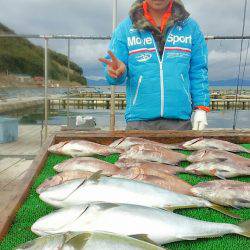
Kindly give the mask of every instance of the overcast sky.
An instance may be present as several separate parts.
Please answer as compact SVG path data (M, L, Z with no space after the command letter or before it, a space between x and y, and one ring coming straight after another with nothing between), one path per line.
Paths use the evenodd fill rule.
M112 31L112 4L113 0L11 0L0 0L1 11L0 18L0 22L13 29L16 33L29 34L62 34L85 35L110 35ZM206 35L240 35L242 28L242 20L244 0L184 0L187 9L198 22ZM216 80L236 78L238 69L240 45L240 41L221 41L221 42L209 41L209 75L211 80ZM103 76L103 71L101 66L97 61L98 57L103 56L108 46L108 42L102 41L73 41L71 51L73 60L83 67L85 76L96 78ZM118 10L119 22L127 16L132 0L118 0ZM50 47L62 53L66 53L66 41L50 41ZM250 35L250 2L247 9L246 34ZM250 54L247 63L246 78L250 79ZM245 41L243 59L245 59L247 43ZM31 41L37 44L43 44L41 41L33 40Z

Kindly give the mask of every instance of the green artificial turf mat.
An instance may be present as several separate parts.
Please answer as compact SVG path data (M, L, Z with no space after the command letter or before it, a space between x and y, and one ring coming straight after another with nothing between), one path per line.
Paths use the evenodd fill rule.
M21 244L36 238L37 236L31 232L30 228L35 221L53 211L55 209L40 200L36 192L36 188L46 179L56 174L57 173L53 170L53 166L71 157L50 154L45 165L45 166L36 180L31 189L27 199L22 206L16 215L15 219L7 235L0 243L0 250L10 250ZM248 238L237 235L229 235L218 238L206 239L200 239L193 241L183 241L167 244L166 247L172 250L180 250L184 249L193 250L203 249L208 250L245 250L250 248L250 242ZM193 209L177 210L176 213L191 217L205 221L237 224L238 223L250 219L250 209L242 209L238 210L234 209L228 209L231 211L241 216L242 220L239 220L228 217L218 212L208 208L200 208L198 209ZM180 174L179 177L193 185L203 181L213 180L213 177L202 177L186 174ZM103 157L99 156L98 158L114 164L120 156L116 154L108 157ZM250 182L250 177L233 178L242 181ZM184 161L180 166L185 167L190 163ZM245 157L250 158L250 154L240 154ZM246 144L245 147L250 149L250 144ZM191 154L186 151L181 151L187 154Z

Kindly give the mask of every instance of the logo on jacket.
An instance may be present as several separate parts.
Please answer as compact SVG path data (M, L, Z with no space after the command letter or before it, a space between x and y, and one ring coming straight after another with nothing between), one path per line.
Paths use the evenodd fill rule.
M149 61L152 57L152 54L148 53L144 53L136 57L137 61L140 62L145 62Z
M192 38L191 34L190 36L179 36L171 34L168 37L167 41L174 44L173 45L177 44L175 43L191 44L192 44Z
M130 28L129 32L132 33L137 32L137 29L133 28Z
M149 45L153 43L153 41L151 37L149 37L142 39L141 38L136 36L131 36L133 37L128 37L127 42L128 40L128 46L141 45Z

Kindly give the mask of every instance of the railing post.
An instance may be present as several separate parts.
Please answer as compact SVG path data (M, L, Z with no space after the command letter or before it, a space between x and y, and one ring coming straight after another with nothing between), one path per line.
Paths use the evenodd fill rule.
M110 120L110 130L113 131L115 130L115 86L112 85L111 88L111 98L110 103L111 107ZM113 0L113 32L116 28L117 24L117 0Z
M67 93L67 127L69 127L69 92L70 76L70 38L68 38L68 42L67 51L68 58L67 73L67 80L68 84Z
M44 116L45 123L44 121L45 129L45 139L47 139L48 133L48 42L49 40L46 36L45 39L45 43L44 58L45 62L44 63L45 67L44 70L44 81L45 87L44 91L45 99L44 97L45 103L45 118Z

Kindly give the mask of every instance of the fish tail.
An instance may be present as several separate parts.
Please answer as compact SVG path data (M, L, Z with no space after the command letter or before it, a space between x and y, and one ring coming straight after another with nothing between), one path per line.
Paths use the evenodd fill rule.
M239 234L241 235L249 238L250 236L250 220L246 220L248 221L243 222L237 225L241 228L242 232L240 233Z
M210 208L224 214L228 216L236 219L240 219L240 216L231 212L227 209L219 205L211 203L211 206L209 206Z

